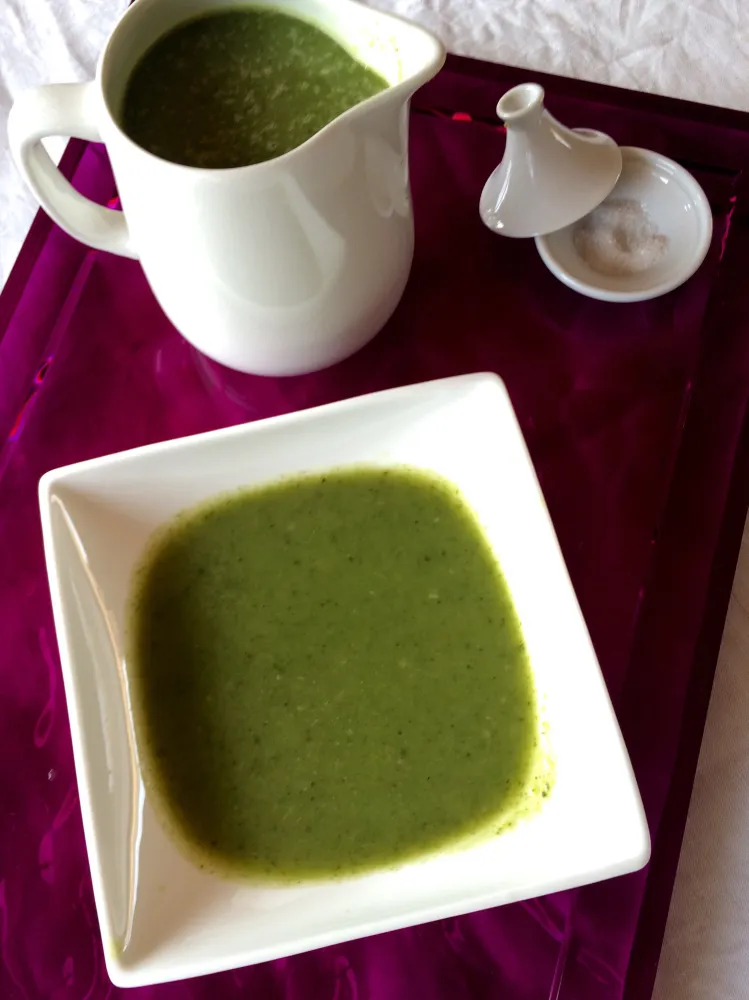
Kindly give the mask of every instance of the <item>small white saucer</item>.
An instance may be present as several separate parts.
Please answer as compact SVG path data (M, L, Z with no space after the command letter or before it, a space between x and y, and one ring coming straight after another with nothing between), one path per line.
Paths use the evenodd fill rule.
M548 235L536 237L535 241L542 260L555 276L570 288L591 298L614 302L632 302L655 298L679 286L695 273L705 258L712 236L712 214L705 194L693 176L675 162L655 152L635 147L622 147L623 169L618 183L602 205L583 219ZM631 251L628 238L639 224L645 236L635 253ZM628 269L628 262L639 269Z

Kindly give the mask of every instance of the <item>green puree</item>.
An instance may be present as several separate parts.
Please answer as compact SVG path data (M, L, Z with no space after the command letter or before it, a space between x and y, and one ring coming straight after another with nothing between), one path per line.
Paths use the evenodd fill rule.
M121 118L124 131L146 150L176 163L205 168L237 167L270 159L297 147L346 110L388 87L386 81L356 60L335 41L314 25L272 9L248 6L224 10L187 21L156 41L137 65L127 85Z
M172 831L211 867L254 875L293 878L351 872L394 863L452 843L492 822L495 831L532 779L538 723L530 666L506 584L471 512L450 483L416 471L360 468L327 475L291 479L256 491L238 493L183 515L156 540L136 579L132 623L132 676L138 735L147 780Z

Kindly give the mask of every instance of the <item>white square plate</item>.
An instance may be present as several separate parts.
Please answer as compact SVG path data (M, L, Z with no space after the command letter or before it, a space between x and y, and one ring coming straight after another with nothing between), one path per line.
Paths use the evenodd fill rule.
M108 970L115 985L135 986L225 970L367 935L514 901L629 872L647 863L649 838L638 790L599 668L530 459L503 383L493 374L477 374L400 388L215 432L159 444L49 472L39 483L44 542L68 705L84 826ZM123 637L131 575L153 531L181 510L229 489L265 483L284 475L361 463L411 466L431 470L456 483L478 517L508 581L525 636L556 770L554 789L537 812L504 833L482 843L388 871L336 881L262 888L205 874L181 855L155 818L138 773L128 701Z

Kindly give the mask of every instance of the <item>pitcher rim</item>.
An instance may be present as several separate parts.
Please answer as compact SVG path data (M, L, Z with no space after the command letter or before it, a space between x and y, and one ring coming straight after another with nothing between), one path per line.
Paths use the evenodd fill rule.
M440 71L446 60L446 49L441 40L428 28L399 14L370 7L359 0L336 0L388 20L395 21L419 33L431 42L433 47L432 58L425 63L421 70L408 78L392 85L345 110L300 144L272 158L255 163L229 167L201 167L174 162L151 152L133 140L124 130L113 114L104 86L105 66L112 42L124 20L142 5L156 2L156 0L133 0L110 33L99 58L95 80L102 105L110 124L122 140L154 162L201 176L234 176L243 171L271 170L302 151L307 150L335 128L377 105L398 97L403 101L407 99ZM236 3L215 4L227 8L243 5L281 10L288 5L272 0L240 0ZM319 23L299 17L320 30L325 30ZM189 17L184 22L194 19Z

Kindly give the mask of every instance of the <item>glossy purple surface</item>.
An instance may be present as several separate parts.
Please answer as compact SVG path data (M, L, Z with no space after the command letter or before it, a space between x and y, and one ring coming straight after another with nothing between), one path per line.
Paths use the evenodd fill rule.
M412 122L412 171L417 228L417 256L405 299L387 329L359 355L324 373L284 380L236 376L200 358L165 321L136 263L85 250L40 216L0 301L0 915L0 998L94 1000L118 994L106 976L82 833L64 699L43 559L36 491L39 476L49 468L129 447L414 381L477 370L495 370L504 378L519 416L633 760L653 835L654 860L645 872L567 893L372 938L206 979L130 991L133 1000L253 997L265 1000L616 1000L650 994L748 492L749 302L743 270L749 249L742 164L749 161L749 122L744 116L559 80L546 80L550 108L566 123L607 130L621 143L649 146L686 163L704 186L714 209L715 236L708 260L692 282L661 300L628 307L592 302L564 288L545 270L531 242L503 240L482 227L477 210L480 187L503 153L503 135L492 114L499 95L526 74L455 59L416 99ZM64 162L77 187L106 203L114 193L104 151L73 142Z

